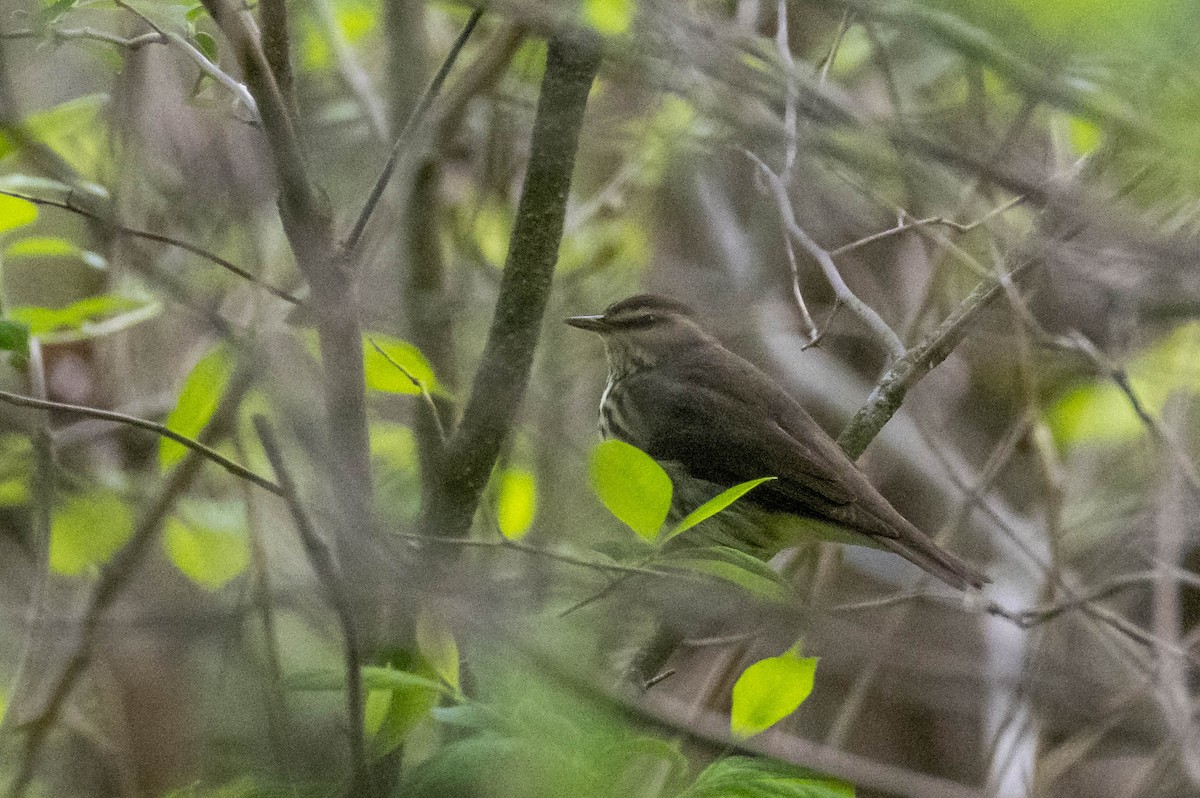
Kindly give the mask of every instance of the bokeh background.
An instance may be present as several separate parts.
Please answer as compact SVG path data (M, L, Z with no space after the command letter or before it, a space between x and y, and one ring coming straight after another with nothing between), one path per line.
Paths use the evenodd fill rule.
M331 594L284 501L148 432L72 413L0 405L1 773L16 795L325 795L343 790L354 737L363 737L376 794L494 796L845 796L844 782L770 787L764 770L782 761L841 778L864 796L1184 796L1200 792L1195 673L1197 662L1197 430L1200 179L1200 15L1184 0L915 0L911 2L594 0L490 3L427 111L419 101L474 10L467 4L410 0L307 0L287 5L296 125L306 167L345 236L399 137L399 165L362 238L352 305L363 325L375 534L338 541L341 600ZM203 7L187 0L6 0L0 11L0 189L57 205L0 204L0 313L32 332L33 352L5 343L0 389L164 422L266 477L274 473L251 417L270 418L301 503L319 537L344 525L342 497L359 489L336 471L315 339L312 296L281 223L271 145L246 103L237 50ZM777 582L744 563L651 575L658 554L606 510L587 476L606 369L599 341L560 322L645 289L687 301L724 343L774 376L837 437L899 355L837 295L815 252L827 254L845 284L913 350L960 323L858 462L905 515L994 578L984 596L961 598L890 554L811 543L776 558ZM526 167L548 36L575 26L601 35L605 56L584 119L562 243L530 382L468 538L434 545L420 537L440 440L431 405L450 432L469 397L492 318ZM728 735L732 684L747 665L796 645L819 660L812 694L794 714L746 743ZM673 673L644 692L631 686L627 669L663 622L687 631L664 666ZM361 736L346 726L344 610L360 625L365 704ZM160 237L191 244L246 271L254 282ZM113 587L99 616L87 613L98 584Z

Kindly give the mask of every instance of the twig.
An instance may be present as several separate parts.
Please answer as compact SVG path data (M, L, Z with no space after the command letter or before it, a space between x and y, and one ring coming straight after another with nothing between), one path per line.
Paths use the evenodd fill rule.
M372 488L360 312L351 271L336 241L333 211L326 193L313 181L296 127L260 45L253 16L233 0L202 0L202 4L227 38L238 58L244 79L258 102L278 188L279 215L299 270L311 287L320 350L326 438L331 445L322 462L328 480L336 484L335 500L339 514L336 541L339 555L349 568L359 555L352 545L352 538L370 527Z
M122 0L113 0L115 4L139 18L164 40L174 44L183 52L205 73L236 96L248 110L256 123L262 122L257 103L246 86L222 70L198 49L181 35L173 31L163 29L141 11Z
M852 11L847 7L843 12L839 26L828 52L821 66L818 83L823 84L827 82L828 76L842 42L849 29L852 16Z
M441 479L422 516L423 533L461 538L468 531L482 492L514 420L525 391L553 279L577 147L588 95L602 58L599 38L587 30L553 36L548 43L546 68L534 122L529 161L492 323L462 420L447 445Z
M0 391L0 401L17 406L72 413L146 430L179 443L216 464L230 473L276 495L282 495L280 486L226 457L204 443L174 431L161 424L121 413L98 408L69 404L23 396L5 391Z
M451 48L446 58L400 132L385 164L342 248L347 255L352 255L356 250L370 218L399 162L403 147L436 97L459 54L484 13L482 5L473 12Z
M1001 281L989 280L980 283L941 324L924 339L906 352L887 372L869 396L867 401L838 437L838 443L852 459L856 459L900 406L909 388L948 356L970 331L970 323L1004 291ZM1015 279L1031 267L1035 261L1031 259L1023 262L1008 273L1008 279Z
M150 44L166 44L167 38L155 31L129 38L84 26L77 28L50 27L47 32L52 40L92 40L115 45L119 47L135 50ZM22 29L0 33L0 39L42 38L46 33L30 29Z
M512 551L589 569L607 575L614 573L634 574L661 577L691 579L693 578L684 572L605 562L587 559L507 538L496 540L483 540L472 538L452 538L402 533L393 533L391 536L419 546L432 545Z
M785 79L784 137L786 145L784 167L780 177L785 186L790 183L798 149L797 107L799 92L796 75L796 66L790 50L787 10L787 0L777 0L776 46L784 68Z
M829 251L830 257L836 257L880 240L922 227L932 225L946 226L959 233L969 232L990 219L1024 202L1027 198L1022 194L991 210L973 222L964 224L939 216L916 219L909 219L902 213L902 217L896 226L849 243Z
M817 262L834 292L836 298L864 322L885 347L893 360L898 361L905 356L906 350L896 333L886 324L876 311L856 296L845 282L828 252L818 245L796 222L795 216L785 183L758 156L747 150L743 150L744 154L755 163L774 195L781 220L791 235Z
M348 796L367 795L368 779L364 735L364 698L360 666L362 659L354 617L332 549L318 534L300 500L270 424L264 416L256 414L253 418L254 427L282 490L281 494L286 502L309 561L336 615L343 634L343 649L347 683L346 696L352 776Z
M166 235L128 227L66 201L37 197L0 189L0 195L26 200L37 205L57 208L71 212L98 223L115 233L143 239L176 247L201 257L242 278L262 288L278 298L298 306L303 305L303 301L287 291L265 283L245 269L210 251L185 241Z

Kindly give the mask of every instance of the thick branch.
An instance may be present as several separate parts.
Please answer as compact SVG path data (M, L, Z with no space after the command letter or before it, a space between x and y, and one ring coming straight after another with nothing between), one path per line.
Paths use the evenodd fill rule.
M205 7L234 47L248 87L257 101L276 172L279 194L278 201L282 223L300 270L312 289L312 303L320 341L329 442L332 456L328 460L329 477L337 486L344 530L362 530L368 525L371 484L361 333L352 277L336 242L332 211L324 194L311 180L288 106L257 38L251 16L225 0L202 0ZM339 544L339 554L348 555Z
M600 42L590 33L558 34L549 41L546 67L532 133L531 154L491 329L462 421L448 444L439 484L427 506L422 528L425 533L459 538L469 529L480 495L513 424L527 384L549 294L561 237L579 135L589 92L601 60Z

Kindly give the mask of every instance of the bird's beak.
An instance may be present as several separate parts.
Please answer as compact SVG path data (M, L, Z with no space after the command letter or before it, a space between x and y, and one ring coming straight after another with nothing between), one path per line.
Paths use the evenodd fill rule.
M583 315L579 316L575 316L565 319L565 323L569 325L580 329L598 332L606 329L605 319L603 315Z

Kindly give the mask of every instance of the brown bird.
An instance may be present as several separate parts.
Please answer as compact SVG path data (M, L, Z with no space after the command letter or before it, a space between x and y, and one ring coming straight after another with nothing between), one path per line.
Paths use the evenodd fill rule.
M979 588L990 580L976 569L940 547L893 508L835 442L792 397L758 368L729 350L702 328L688 306L661 296L642 294L611 304L602 315L574 316L565 323L600 334L604 342L609 366L608 382L600 402L601 435L627 441L660 462L673 478L679 513L686 512L727 487L763 476L777 477L751 491L725 512L687 532L684 538L707 528L709 537L766 558L799 540L768 520L781 514L801 518L827 536L891 550L955 588ZM712 523L724 517L723 527Z

